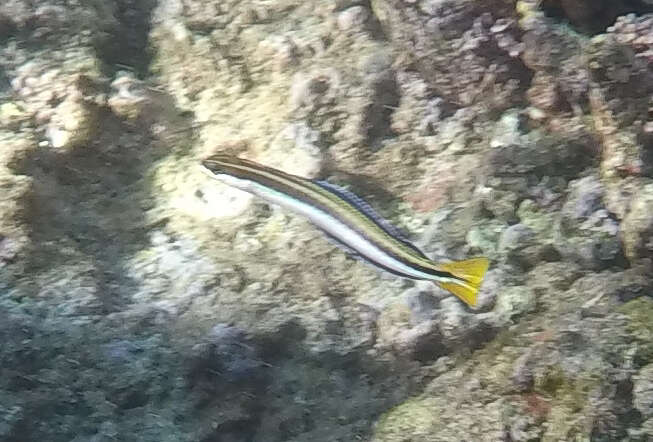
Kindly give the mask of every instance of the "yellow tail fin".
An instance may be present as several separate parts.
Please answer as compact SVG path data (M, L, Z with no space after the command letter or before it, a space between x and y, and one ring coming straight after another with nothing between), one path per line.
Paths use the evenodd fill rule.
M455 276L463 279L465 281L456 282L452 281L442 282L435 282L441 287L457 296L466 303L471 306L475 306L477 301L477 294L485 273L489 265L489 259L483 257L441 264L438 266L440 269L451 273Z

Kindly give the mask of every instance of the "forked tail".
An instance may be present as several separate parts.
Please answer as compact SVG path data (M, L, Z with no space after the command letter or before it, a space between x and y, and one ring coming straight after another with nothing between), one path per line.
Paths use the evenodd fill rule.
M477 294L484 276L489 266L489 259L482 257L465 260L452 262L438 265L440 269L450 273L457 279L453 279L445 281L435 281L439 286L455 295L472 307L476 305L477 301Z

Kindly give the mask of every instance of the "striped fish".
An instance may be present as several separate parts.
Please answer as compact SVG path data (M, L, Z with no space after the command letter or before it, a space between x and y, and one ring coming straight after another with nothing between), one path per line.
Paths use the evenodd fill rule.
M452 293L471 306L476 306L478 289L490 262L484 257L439 264L431 260L397 231L394 227L377 215L367 203L352 193L326 182L307 179L280 171L248 160L226 155L218 154L202 161L203 170L217 180L253 194L304 216L334 240L359 257L379 268L404 278L433 281L442 288Z

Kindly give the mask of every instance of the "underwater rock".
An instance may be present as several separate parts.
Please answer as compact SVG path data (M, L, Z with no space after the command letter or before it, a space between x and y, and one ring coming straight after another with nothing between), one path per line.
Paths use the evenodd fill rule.
M587 157L587 145L584 144L584 140L576 140L545 135L537 132L532 132L528 136L520 137L518 143L496 143L487 158L488 175L500 177L506 176L506 180L530 176L540 178L546 175L553 176L574 176L592 163L592 159Z
M474 313L464 308L458 300L451 296L442 297L436 296L417 287L409 290L404 294L402 302L391 304L382 310L377 321L379 344L383 347L388 347L394 350L398 355L420 361L431 361L455 351L463 346L467 348L477 348L492 337L495 327L501 328L507 324L506 320L518 314L519 307L505 309L499 312L493 308L497 294L503 296L491 280L483 286L483 294ZM500 275L495 275L494 282L500 281ZM488 312L481 316L480 311Z
M425 436L436 442L457 441L462 433L471 440L501 440L506 431L502 417L509 407L505 400L491 400L491 396L480 384L479 379L466 377L461 371L451 370L437 377L429 386L429 393L410 398L390 409L381 416L377 424L371 442L395 442L409 440L423 440ZM455 403L455 409L451 407Z
M525 194L527 186L525 179L519 178L509 179L497 179L490 182L491 186L501 187L505 186L510 188L510 190L504 190L500 188L490 187L485 187L478 197L483 208L487 210L504 224L517 221L516 214L516 206L519 200L520 194L514 190L521 189Z
M530 87L527 93L530 103L534 106L545 111L550 112L556 111L560 103L560 99L554 76L543 72L544 71L538 71L534 76Z
M408 301L391 305L382 310L377 321L378 333L378 343L383 347L389 347L399 354L409 358L423 361L432 360L446 353L437 324L433 320L435 305L433 299L419 293L407 294Z
M649 364L641 369L634 377L633 387L634 405L646 420L653 417L653 364Z
M149 85L145 82L138 79L133 72L119 70L111 84L112 91L107 100L107 105L115 115L128 120L132 124L144 128L151 135L168 144L173 144L181 139L185 139L186 135L191 132L192 127L189 120L181 110L177 108L173 99L166 91Z
M456 203L470 199L474 189L474 177L469 175L468 171L477 169L479 159L472 155L461 155L456 157L443 158L428 167L423 176L420 184L416 185L406 197L411 206L415 211L425 213L432 212L445 207L449 203Z
M496 303L493 310L487 319L488 323L499 329L504 327L523 314L531 312L535 310L537 306L537 298L535 293L530 287L524 286L504 286L499 294L498 292Z
M466 236L466 244L473 250L478 250L480 254L493 260L498 258L498 244L502 231L506 228L504 223L498 220L488 220L487 222L474 226L469 230Z
M531 268L538 260L538 248L536 246L535 232L524 224L514 224L505 229L501 234L498 245L499 252L507 262L525 268Z
M580 309L583 317L600 319L610 317L615 309L619 308L622 304L644 296L651 290L651 282L646 276L649 271L646 267L634 267L623 272L617 273L609 271L589 274L576 279L565 293L560 294L557 300L559 303L564 299L567 303L576 298L583 301ZM547 303L556 301L552 299L544 299Z
M371 2L373 11L393 45L400 51L412 54L419 71L439 97L464 107L480 101L491 110L498 112L522 102L522 93L530 79L530 74L518 57L522 49L514 12L503 2L450 1L410 3L398 0L376 0Z
M87 47L80 48L65 55L58 52L29 56L22 52L26 49L7 47L4 51L5 69L12 73L11 86L16 97L20 99L21 110L34 119L35 123L52 131L71 131L64 138L75 137L88 138L87 132L97 115L97 108L105 104L106 98L104 94L99 66L95 57Z
M649 98L653 93L653 74L649 68L651 62L638 53L628 44L619 43L618 34L603 34L593 38L587 49L588 64L592 86L589 96L590 109L602 144L601 174L610 184L624 176L651 176L653 169L653 163L643 143L642 131L649 114ZM652 34L653 30L653 19L639 32Z
M107 103L115 114L128 119L135 120L141 117L146 107L147 99L144 93L145 86L137 80L132 72L122 71L116 74L116 78L112 81L111 86L114 92L109 98Z
M521 224L526 225L534 231L538 238L538 242L543 245L550 245L552 242L552 233L556 212L550 206L557 203L560 196L555 189L545 185L542 188L542 192L535 192L532 199L525 199L520 203L516 214Z
M603 184L605 188L605 192L603 199L606 208L620 220L623 220L629 211L633 196L648 182L648 178L631 176L620 180L611 182L607 180L603 180Z
M629 46L635 51L636 57L651 61L653 54L653 37L651 31L653 27L653 13L638 15L633 13L618 17L614 23L607 28L607 33L615 35L618 42ZM652 6L653 2L648 1Z
M25 167L31 156L33 156L38 149L38 145L35 139L26 134L20 136L8 131L0 131L0 175L9 174L20 174L24 171Z
M624 247L627 258L632 262L642 258L649 258L653 257L653 183L648 183L639 189L632 199L630 209L624 218L622 223Z
M430 98L428 85L417 73L411 72L405 72L401 70L397 72L397 80L399 87L399 103L392 115L392 129L394 133L400 134L407 133L417 128L422 135L429 135L433 133L440 122L441 116L440 108L441 98Z
M537 119L545 119L557 114L566 114L570 109L577 116L584 114L583 109L587 104L587 95L589 87L589 77L584 60L581 55L583 46L586 38L580 34L570 32L563 26L557 26L554 20L544 15L538 8L539 2L527 0L519 2L517 9L521 14L520 26L524 30L522 59L525 65L535 72L531 87L527 93L531 102L542 114Z
M466 237L468 232L475 224L474 216L475 212L475 208L466 207L451 204L433 211L428 223L416 244L419 247L428 252L435 250L436 254L447 256L451 256L448 252L452 251L466 243Z
M561 210L560 217L556 223L554 230L554 237L556 249L566 259L576 262L585 268L596 270L604 269L616 263L622 253L619 224L603 206L603 200L604 188L594 175L570 182L568 198Z
M485 275L477 300L476 311L481 312L491 311L495 306L497 297L500 295L506 281L504 269L498 268L491 268Z
M47 129L47 135L52 146L58 149L68 150L79 147L87 147L97 135L98 115L99 109L92 103L87 102L80 97L70 97L70 96L56 107L53 114Z
M323 157L319 147L320 143L320 133L312 129L302 122L288 124L272 139L266 149L257 159L268 166L278 168L288 173L308 178L314 178L320 175L323 161Z
M523 116L516 112L508 111L494 126L490 141L490 149L483 153L482 176L483 187L476 190L476 196L482 205L495 216L509 223L515 223L517 219L517 206L522 200L533 199L544 208L552 205L566 186L566 180L576 177L585 169L593 165L595 161L591 154L593 142L587 131L579 128L577 124L571 123L569 130L551 133L539 130L526 131L522 126Z
M2 417L0 421L0 437L5 438L8 440L14 435L20 433L20 426L24 424L25 418L24 408L19 405L10 406L3 404L0 408L0 414Z
M361 31L371 15L368 8L360 5L356 5L339 12L337 19L338 28L342 31Z
M418 288L415 288L410 290L404 295L405 301L416 321L425 321L433 319L439 306L439 300L430 293L423 291Z
M29 228L26 223L29 218L29 210L33 193L34 182L31 177L7 174L0 171L0 205L2 209L0 213L0 270L5 264L14 262L29 243Z
M16 129L23 123L25 123L29 115L20 108L16 103L10 102L5 102L0 105L0 126L9 129Z
M547 0L542 3L542 9L552 16L560 20L569 21L572 27L582 32L594 34L601 32L611 25L618 16L624 14L631 12L642 14L646 12L648 8L641 2L634 2L619 0Z
M210 376L211 373L216 373L222 382L231 383L240 382L255 383L256 378L261 378L264 365L258 355L258 351L249 341L244 331L226 324L218 324L213 327L206 338L206 342L194 346L193 351L196 355L193 359L193 367L191 371L197 375Z
M229 441L470 440L648 440L653 425L648 408L648 367L635 376L632 399L628 377L651 361L648 257L649 171L648 75L650 16L625 16L587 47L588 36L574 32L548 9L556 1L452 0L338 0L334 2L206 0L161 0L157 2L38 2L6 1L0 3L0 91L6 77L15 95L0 111L9 135L1 134L0 165L0 261L5 260L0 282L0 359L8 375L0 377L0 436L12 440L220 440ZM470 309L431 284L423 287L356 265L300 219L252 202L252 197L195 173L198 159L217 151L244 155L308 177L324 175L367 189L373 200L408 227L428 254L451 259L488 254L494 264L484 279L477 309ZM174 97L173 105L196 119L176 144L151 143L150 102L139 99L150 86ZM57 208L52 218L31 216L29 205L38 184L42 199ZM624 271L613 241L621 235L633 268ZM59 150L40 142L49 126ZM600 166L603 173L576 181ZM74 149L92 142L94 149Z
M364 105L362 119L360 123L360 130L366 142L374 148L382 139L391 135L391 115L399 103L399 92L391 57L383 52L377 52L363 60L361 68L364 78L363 78L367 99Z
M4 37L10 35L19 29L24 27L31 15L31 11L29 5L19 0L9 0L4 2L0 6L0 17L2 17L2 27L3 31L0 36Z
M528 391L532 389L534 385L534 377L531 359L533 359L533 351L527 351L515 361L513 368L513 372L511 376L512 383L516 390L522 392Z
M328 69L321 71L306 73L299 72L293 76L291 88L288 97L288 103L291 110L298 113L303 116L320 112L320 108L333 106L337 99L337 93L340 80L338 73L332 69Z
M551 303L555 303L557 298L555 297L569 289L582 273L578 264L571 262L546 262L540 264L534 269L530 273L527 284L538 296L542 295L539 301L545 304Z
M300 51L295 41L291 38L287 36L277 35L272 35L259 43L254 57L263 65L270 64L274 73L280 73L291 70L294 67L300 65Z

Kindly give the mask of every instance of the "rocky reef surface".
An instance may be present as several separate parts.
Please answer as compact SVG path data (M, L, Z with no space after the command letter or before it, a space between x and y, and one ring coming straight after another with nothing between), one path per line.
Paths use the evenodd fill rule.
M337 0L331 1L265 0L4 0L0 6L0 441L385 441L653 441L653 3L649 0ZM365 197L432 258L491 257L478 308L473 311L428 283L415 283L380 274L336 249L306 221L206 178L198 169L198 159L218 151L242 155L302 176L331 179Z

